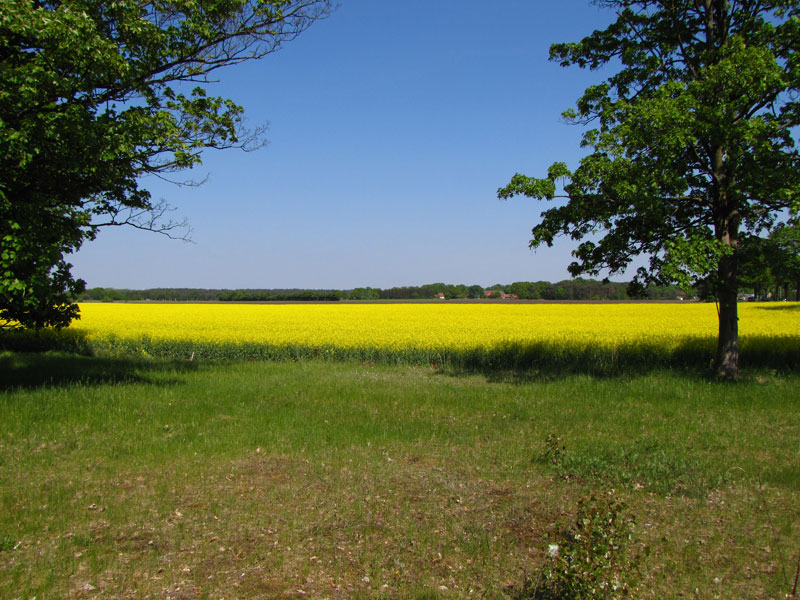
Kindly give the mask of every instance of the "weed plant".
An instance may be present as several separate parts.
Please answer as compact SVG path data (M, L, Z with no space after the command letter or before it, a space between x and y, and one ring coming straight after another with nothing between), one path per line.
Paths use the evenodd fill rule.
M629 585L634 569L626 554L628 545L634 532L634 520L624 514L625 507L612 489L603 493L593 493L578 500L577 514L573 524L549 544L547 562L535 579L526 582L517 596L517 600L582 600L588 598L599 600L610 600L627 596L630 590Z

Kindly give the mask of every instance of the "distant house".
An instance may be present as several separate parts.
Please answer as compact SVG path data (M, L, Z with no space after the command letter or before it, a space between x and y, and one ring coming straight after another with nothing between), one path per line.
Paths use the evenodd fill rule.
M445 298L445 294L443 293L438 293L434 295L434 297L440 299L444 300Z
M518 299L518 294L508 294L503 291L489 290L485 292L486 297L490 298L513 299Z

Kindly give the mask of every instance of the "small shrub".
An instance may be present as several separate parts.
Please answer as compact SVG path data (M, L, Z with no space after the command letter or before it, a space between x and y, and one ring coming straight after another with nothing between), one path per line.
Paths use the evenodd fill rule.
M634 524L633 519L624 515L624 506L612 490L604 494L594 493L579 501L575 523L548 547L548 561L535 580L525 582L518 600L560 600L609 599L622 597L628 595L629 585L626 580L630 571L630 564L626 556L627 546L631 538Z

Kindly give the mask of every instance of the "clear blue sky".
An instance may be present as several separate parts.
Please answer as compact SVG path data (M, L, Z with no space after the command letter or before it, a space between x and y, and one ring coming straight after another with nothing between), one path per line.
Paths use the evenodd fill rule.
M575 41L612 21L614 15L583 0L434 0L342 0L339 9L271 56L218 72L219 83L210 87L210 93L229 97L245 107L250 124L269 122L268 147L249 154L240 151L206 152L203 165L186 176L209 180L201 187L179 187L158 181L145 182L155 197L167 200L192 225L194 245L131 229L106 229L71 259L74 274L85 279L90 287L320 288L387 287L437 282L489 285L524 280L565 280L574 242L564 239L551 249L528 250L530 231L546 204L523 198L499 201L495 192L517 172L541 176L555 159L575 166L580 157L580 128L562 122L560 112L572 106L585 88L609 74L562 68L548 61L548 47L556 41Z

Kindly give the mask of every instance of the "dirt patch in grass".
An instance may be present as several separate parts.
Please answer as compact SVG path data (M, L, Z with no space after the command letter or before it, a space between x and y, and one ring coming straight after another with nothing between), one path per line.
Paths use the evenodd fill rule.
M356 448L333 461L315 462L301 457L252 455L214 465L197 460L156 473L123 473L96 484L103 489L103 506L86 506L82 496L72 510L82 515L69 531L42 531L25 536L13 550L0 553L5 590L12 572L21 588L46 588L60 596L79 598L420 598L513 597L547 560L547 548L572 521L578 499L588 489L532 469L513 479L499 480L483 475L465 460L397 454ZM617 491L637 521L630 553L637 570L628 574L637 598L657 598L677 594L684 597L770 597L789 564L792 549L786 544L797 500L773 490L739 485L713 491L706 498L668 497L633 489ZM57 572L35 571L61 565ZM764 507L771 511L770 519L764 519Z

